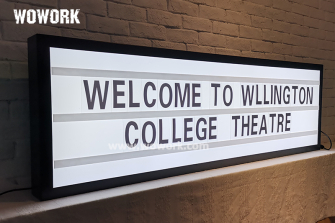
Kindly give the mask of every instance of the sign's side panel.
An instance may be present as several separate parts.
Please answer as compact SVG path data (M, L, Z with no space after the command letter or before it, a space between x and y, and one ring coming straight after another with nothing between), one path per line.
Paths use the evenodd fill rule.
M40 168L41 164L40 161L41 161L39 141L40 139L39 133L40 129L39 124L40 123L39 116L39 102L38 94L39 96L38 87L38 77L37 72L38 68L37 61L37 37L35 36L28 39L28 62L29 68L29 90L30 112L30 130L31 160L32 170L31 168L32 184L32 192L36 197L40 197L41 189L41 180L42 182Z

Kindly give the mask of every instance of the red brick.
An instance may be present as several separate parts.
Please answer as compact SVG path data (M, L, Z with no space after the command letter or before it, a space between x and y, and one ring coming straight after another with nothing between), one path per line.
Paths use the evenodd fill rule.
M140 38L125 36L111 36L111 42L120 44L131 45L147 46L150 47L152 46L152 41L144 38Z
M203 45L218 47L225 47L226 45L226 37L222 35L215 34L209 33L205 33L201 32L200 34L199 32L199 43Z
M273 8L267 8L267 13L268 13L266 17L270 19L282 21L285 21L286 16L286 12L285 11Z
M334 12L335 7L335 3L333 2L326 1L322 0L320 0L319 3L319 7L320 9L325 11Z
M264 54L266 59L276 60L283 61L285 60L285 56L283 55L271 53L266 53Z
M14 7L14 3L4 1L0 1L0 20L4 21L9 20L15 21L13 20L15 20L13 11Z
M35 5L42 6L48 6L52 7L57 8L57 4L58 0L47 0L49 1L41 0L19 0L19 2ZM74 9L80 8L80 7L79 8L77 4L77 7L74 7ZM81 6L81 4L79 4L79 6Z
M10 64L8 62L0 61L0 80L7 79L11 79Z
M294 56L309 57L311 54L311 52L309 48L305 47L297 46L293 46L292 49L292 53Z
M11 62L11 75L13 79L27 79L29 78L28 71L28 65L25 61L25 63L19 62Z
M167 1L165 0L132 0L133 5L149 8L159 9L163 10L167 10Z
M284 44L278 43L273 43L273 53L288 55L291 55L292 53L292 47L293 46Z
M138 7L129 5L122 4L108 3L108 16L110 17L127 20L143 22L146 21L146 10L143 8Z
M210 20L206 19L193 17L187 16L183 16L183 28L188 29L200 31L206 31L211 32L212 30L212 23Z
M325 12L325 20L331 22L335 23L335 13L327 12Z
M23 61L27 61L27 45L26 43L10 42L4 41L0 41L0 60L4 60Z
M316 8L311 8L311 12L310 17L322 20L326 19L325 18L325 14L323 10L315 9Z
M228 55L235 56L241 56L241 52L242 51L238 50L223 48L216 48L215 51L216 54Z
M292 3L287 0L274 0L273 3L273 8L275 8L290 12L291 10L292 12Z
M72 9L80 9L80 11L90 14L99 15L103 15L101 16L107 15L107 4L105 1L101 0L59 0L59 8ZM43 1L46 2L50 2L48 1Z
M148 22L160 25L162 25L170 27L182 27L182 19L181 15L177 15L172 13L158 10L154 9L149 9L147 10L148 18Z
M262 37L263 35L263 40L264 40L272 42L282 42L283 37L283 33L282 33L275 31L267 29L262 29L263 34Z
M199 17L210 19L212 20L225 21L226 13L226 11L222 9L213 7L206 6L204 5L200 5L199 8L200 12L199 13Z
M335 32L330 32L326 31L326 40L334 41L335 43Z
M205 5L214 6L216 5L216 1L214 0L189 0L189 1L197 4L201 4Z
M110 1L118 3L128 4L132 4L131 0L108 0Z
M237 36L239 35L239 27L238 25L226 23L214 21L213 24L213 33L224 34L224 35Z
M231 49L242 50L249 51L251 48L251 41L249 39L245 39L232 37L227 37L227 48Z
M308 36L309 34L309 29L308 27L294 24L291 24L291 33L299 36Z
M192 16L197 16L198 14L198 5L187 1L179 0L170 0L168 4L168 10L172 12L178 13L185 14Z
M61 30L62 36L63 36L67 37L85 39L99 41L110 42L110 36L106 34L97 33L93 33L81 30L63 29Z
M274 20L273 21L273 28L272 26L273 30L274 30L282 32L289 33L291 32L291 24L285 22Z
M301 15L310 16L312 10L311 7L300 4L294 3L292 5L292 12L296 13Z
M252 39L262 39L262 30L258 28L256 28L245 26L240 26L240 37L242 37Z
M158 25L149 24L143 23L139 23L131 22L130 25L130 31L131 35L137 37L154 39L165 40L166 38L166 28L162 26Z
M193 44L187 44L187 51L197 52L208 53L213 53L211 54L215 53L215 48L213 47L205 46L201 46Z
M297 62L303 62L303 58L299 57L297 57L289 55L285 55L285 59L286 61Z
M335 78L335 71L331 70L329 70L325 68L323 73L323 77L327 79Z
M304 25L310 27L317 28L321 27L319 25L320 20L308 17L305 16L304 19Z
M129 27L128 22L116 19L111 18L101 17L93 15L88 15L87 18L87 30L92 31L97 31L95 32L114 34L125 35L129 35Z
M256 16L251 16L252 24L252 26L262 28L266 28L271 29L272 27L272 19L265 18Z
M244 3L241 8L242 12L246 13L247 14L254 15L262 17L267 17L271 12L271 10L267 10L271 8L267 7L264 7L266 6L256 4L249 2L244 1Z
M171 42L189 43L193 44L198 42L198 32L190 30L176 29L167 29L167 40L169 40Z
M267 52L271 53L272 51L272 43L268 42L261 41L257 40L252 40L251 45L252 51L263 52Z
M303 2L302 3L312 7L317 8L319 7L319 0L303 0Z
M241 52L243 57L257 58L264 59L265 59L265 54L260 52L247 51L243 51Z
M243 13L226 10L227 15L225 20L230 23L246 25L251 25L251 20L250 15L247 15Z
M164 48L168 49L183 50L183 51L186 50L186 45L182 43L175 43L164 41L153 40L153 47Z
M272 6L273 4L273 0L245 0L247 1L262 5L267 6Z
M305 44L304 46L312 48L319 48L319 44L320 45L322 41L318 40L320 39L308 38L306 42L306 46Z
M307 45L306 42L303 37L298 36L291 34L285 34L284 33L282 42L288 44L292 45L299 46Z
M321 39L325 39L326 37L327 31L322 30L318 29L310 28L309 31L309 36L313 38Z
M323 79L323 89L332 89L334 86L334 79Z
M217 0L217 6L220 8L227 9L235 11L240 11L242 10L243 2L242 0Z
M296 24L304 25L304 16L298 14L287 12L286 15L286 19L285 21L289 23Z
M334 30L334 23L325 21L321 21L319 22L320 26L320 30L321 29L333 32Z
M60 29L53 27L43 25L21 24L19 25L13 22L4 22L2 23L3 33L3 38L4 40L15 41L19 41L26 42L28 37L29 37L37 33L42 34L56 35L60 36L62 34L61 33Z

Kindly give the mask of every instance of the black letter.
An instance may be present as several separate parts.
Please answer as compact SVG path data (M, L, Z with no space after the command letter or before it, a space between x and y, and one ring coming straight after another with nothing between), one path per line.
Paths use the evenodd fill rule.
M296 102L296 91L298 88L298 86L292 86L292 88L294 91L294 105Z
M181 138L176 138L176 127L175 118L173 118L173 141L172 139L173 143L177 142L181 142Z
M224 88L223 93L223 101L226 106L230 106L232 102L233 98L233 91L231 86L230 85L226 85ZM230 91L230 97L231 95L230 100L228 103L226 100L226 93L227 87Z
M160 100L160 104L161 104L163 108L167 108L171 105L172 101L172 89L170 85L166 83L165 83L161 85L159 96ZM167 104L164 104L163 97L163 91L164 87L168 87L169 93L169 100Z
M285 100L285 93L287 89L289 93L290 91L290 90L288 86L285 86L284 88L283 95L284 93L283 99L285 104L289 104L290 100L290 94L287 94L287 98L286 96L287 100Z
M211 86L212 88L213 86L215 90L213 91L215 92L214 95L214 106L217 106L217 88L220 87L220 84L216 84L212 83Z
M262 104L262 101L259 101L258 98L258 83L256 86L256 104Z
M289 118L287 117L291 116L291 113L286 113L286 118L285 131L290 131L290 127L289 129L288 124L292 121L287 119Z
M278 119L277 132L279 132L279 126L281 126L281 132L283 132L283 124L284 118L283 114L278 114L278 118L277 121Z
M260 131L259 132L259 136L261 133L263 129L265 132L266 135L267 133L266 120L265 115L263 115L261 123ZM264 122L264 127L263 125Z
M147 100L147 92L148 86L151 86L153 90L157 90L156 89L155 85L151 82L147 82L145 85L144 90L144 101L146 106L149 107L149 108L154 106L156 102L156 99L154 99L153 98L152 103L149 104Z
M117 97L120 96L124 96L124 92L122 91L117 91L117 86L120 85L125 85L125 81L121 80L114 80L113 83L113 107L116 108L125 108L125 104L123 103L118 103L117 101Z
M307 87L307 95L306 104L308 104L308 100L310 97L310 104L312 104L313 100L313 87L311 87L311 93L310 91L310 87Z
M138 125L135 123L137 122L131 121L127 123L125 131L125 137L126 143L128 146L128 147L132 148L136 146L138 143L138 139L135 139L134 143L132 144L130 143L129 138L129 129L131 125L133 125L136 131L137 129L138 131Z
M193 137L187 137L187 132L192 131L192 127L187 127L187 123L190 122L194 121L193 120L193 118L185 118L184 121L184 142L192 141L193 139Z
M257 135L257 131L254 131L254 127L257 126L257 121L255 124L254 120L258 118L258 115L252 115L252 116L251 120L252 118L251 123L252 121L251 130L251 135Z
M92 95L92 99L90 99L90 96L88 82L87 80L83 80L85 89L86 97L87 99L88 109L93 109L95 100L96 91L98 91L99 101L100 105L100 109L105 109L105 107L107 99L107 95L109 83L109 81L105 81L104 98L102 98L101 90L99 81L94 81L93 91Z
M212 121L216 121L217 119L217 117L209 117L209 139L216 139L217 137L217 135L212 135L212 130L215 130L216 128L216 126L212 126Z
M138 103L134 103L133 100L133 85L132 81L129 81L129 107L140 107L140 104Z
M246 88L246 93L244 93L244 85L241 85L242 89L243 105L244 106L246 106L247 100L249 96L249 104L251 107L252 103L253 96L254 90L254 86L252 86L251 96L250 93L250 87L248 84Z
M299 93L299 98L300 104L303 104L305 100L306 96L306 92L304 88L305 87L301 87ZM304 94L303 93L304 96L302 101L301 98L302 98L301 95L302 89Z
M281 104L282 87L281 85L280 87L279 94L278 92L278 88L276 84L274 87L274 104L276 104L276 97L278 100L278 104Z
M156 136L156 129L154 123L150 121L146 121L148 122L145 122L142 128L142 140L145 146L146 145L148 147L149 147L155 142ZM146 137L145 132L146 128L149 124L152 128L153 132L153 136L151 141L149 144L146 140Z
M201 118L199 119L198 120L196 126L196 135L199 140L205 140L206 138L206 128L202 128L203 136L200 136L199 133L199 126L200 122L204 122L205 126L207 123L205 118Z
M181 107L184 107L185 102L186 98L187 95L187 107L190 107L190 86L187 82L187 84L185 84L185 87L183 97L182 97L180 85L179 83L175 83L175 107L179 106L178 105L178 92L179 94L180 103Z
M264 85L264 104L269 104L269 101L266 101L266 85Z
M159 144L164 144L168 143L168 139L162 139L163 135L162 124L162 119L159 119Z
M237 120L240 119L240 116L232 116L232 119L235 120L235 138L237 135Z
M196 88L200 87L200 84L192 84L192 107L200 107L201 105L201 103L195 103L195 99L196 97L200 97L200 93L196 93L195 91L195 87Z
M274 124L274 117L276 117L276 114L271 114L269 115L272 119L272 131L270 132L273 132Z
M249 127L250 117L248 114L247 118L248 117L247 123L244 123L244 116L242 116L242 131L241 136L244 136L244 128L247 128L247 136L249 136Z

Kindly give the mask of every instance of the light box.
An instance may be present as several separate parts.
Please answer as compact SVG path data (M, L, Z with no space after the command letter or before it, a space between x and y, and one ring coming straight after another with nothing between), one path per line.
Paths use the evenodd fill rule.
M320 125L322 82L322 65L308 64L238 57L134 46L107 43L42 35L36 35L28 39L29 59L31 121L32 172L33 194L40 199L44 200L183 174L320 149Z

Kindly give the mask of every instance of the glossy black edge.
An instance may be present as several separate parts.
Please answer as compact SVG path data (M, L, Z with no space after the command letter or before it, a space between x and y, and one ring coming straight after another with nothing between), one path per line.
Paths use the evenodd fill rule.
M86 40L52 36L37 34L28 39L29 74L31 119L32 181L34 195L41 200L46 200L125 185L158 179L195 172L234 165L267 159L311 151L319 149L320 140L322 97L323 65L260 59L221 55L191 52L147 47L116 44ZM56 188L53 188L52 136L52 126L50 66L50 47L112 53L181 59L253 65L318 70L320 71L320 79L319 118L318 122L319 126L318 144L310 146L247 156L192 165L126 176L78 184Z

